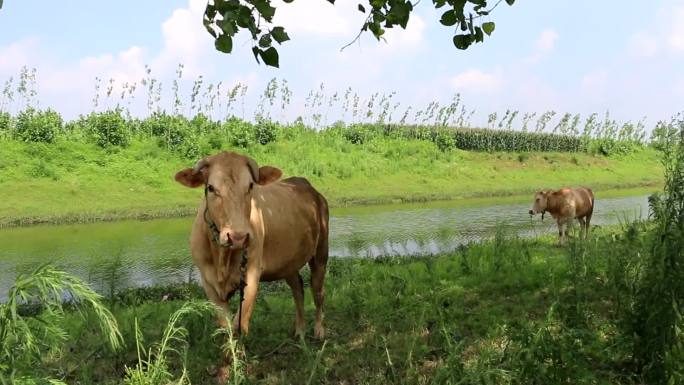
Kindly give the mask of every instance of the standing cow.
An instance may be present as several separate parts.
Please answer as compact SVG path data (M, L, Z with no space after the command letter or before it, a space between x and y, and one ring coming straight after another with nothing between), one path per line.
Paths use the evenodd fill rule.
M541 213L543 218L544 212L549 212L557 222L559 233L559 241L561 246L567 238L568 227L572 226L573 219L577 218L580 223L580 232L586 240L594 207L594 196L592 190L588 188L582 187L580 188L565 188L555 191L551 190L541 191L535 193L533 207L529 212L530 215Z
M279 181L282 174L281 170L268 166L259 167L253 159L233 152L224 152L199 160L193 168L184 169L175 175L175 180L188 187L205 186L205 198L200 205L191 233L190 246L192 257L201 274L203 288L208 298L228 312L228 301L239 288L241 277L240 265L246 248L244 302L241 306L242 320L236 312L233 327L247 333L260 281L286 280L292 291L296 308L295 335L303 335L305 326L303 314L303 282L299 270L308 262L311 272L311 284L316 310L314 333L316 338L324 338L323 324L324 281L328 256L328 205L326 199L304 178L294 177Z

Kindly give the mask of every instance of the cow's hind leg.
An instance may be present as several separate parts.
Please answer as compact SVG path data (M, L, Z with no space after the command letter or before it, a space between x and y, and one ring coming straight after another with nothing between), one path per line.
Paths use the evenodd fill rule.
M324 282L326 271L326 263L319 263L313 259L310 263L311 275L311 287L316 309L316 314L314 330L314 334L315 338L320 339L324 338L324 330L322 322L323 320L323 308L325 292Z
M325 292L324 282L326 273L329 249L328 240L329 231L328 230L328 224L329 216L327 204L323 198L321 198L320 205L320 232L315 254L309 262L311 273L311 285L316 311L314 330L314 337L320 339L324 339L323 316L323 308Z
M577 218L580 224L580 238L582 239L586 239L586 218L584 217L581 217Z
M590 228L590 224L592 216L593 213L590 212L585 218L585 239L587 239L589 232Z
M293 275L286 278L286 282L291 288L295 304L296 312L294 328L294 333L295 337L303 337L304 335L305 324L304 315L304 298L303 281L301 276L298 272Z

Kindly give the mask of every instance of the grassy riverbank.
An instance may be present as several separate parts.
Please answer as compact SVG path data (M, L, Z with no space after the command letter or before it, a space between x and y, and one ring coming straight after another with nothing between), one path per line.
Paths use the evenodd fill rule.
M658 185L662 183L662 170L656 151L644 146L628 154L607 156L584 153L546 153L477 152L457 150L442 151L433 142L418 140L377 138L362 144L354 144L330 135L303 132L291 139L283 138L265 145L255 145L239 151L249 154L261 164L272 164L282 168L285 174L306 176L325 194L332 206L360 204L438 200L528 194L536 189L574 185L589 185L600 194L602 190ZM6 139L0 141L0 227L42 223L63 223L123 219L179 216L193 213L202 191L184 188L173 181L173 174L182 168L191 166L193 161L161 148L154 139L134 139L128 147L112 147L104 149L87 142L59 140L54 143L25 143Z
M325 343L308 338L302 342L291 338L294 307L289 289L283 284L263 284L248 336L243 341L246 350L240 373L247 377L244 383L281 384L389 384L562 384L643 384L632 353L635 341L624 321L629 312L629 289L619 284L631 267L643 265L649 239L646 227L637 224L627 231L599 230L589 242L557 248L552 237L528 240L498 238L491 242L472 245L455 253L424 258L354 259L331 259L327 281L326 318L327 337ZM104 344L100 330L88 312L84 320L77 313L67 315L66 326L70 338L63 349L43 354L36 376L49 375L74 383L122 384L127 369L135 368L139 361L135 328L137 323L144 346L149 347L159 342L170 315L190 300L204 299L199 287L192 285L181 287L133 290L121 293L110 305L126 344L119 352L111 352ZM210 383L220 352L217 338L212 336L215 321L209 312L182 317L178 325L188 329L187 345L174 341L170 346L181 353L166 352L162 369L178 379L184 366L193 384ZM308 287L305 297L309 338L311 334L313 307Z

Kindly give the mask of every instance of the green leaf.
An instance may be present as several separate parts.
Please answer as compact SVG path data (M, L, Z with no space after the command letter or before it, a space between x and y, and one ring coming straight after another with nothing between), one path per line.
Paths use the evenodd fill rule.
M215 39L215 45L216 49L222 52L226 53L230 53L232 50L232 38L228 35L224 34Z
M358 10L363 13L365 13L366 12L365 7L361 4L359 2L358 6Z
M283 27L277 26L278 27L274 27L271 31L271 35L275 41L279 43L280 44L286 41L290 40L289 36L285 31Z
M265 48L270 47L272 42L271 37L269 34L263 34L259 40L258 45L263 48Z
M482 24L482 29L489 37L491 34L495 29L495 23L493 22L486 22Z
M213 28L212 24L209 20L205 19L204 18L203 23L204 25L206 30L215 38L217 38L217 35L214 29Z
M484 36L482 28L478 26L476 26L475 28L475 32L474 34L476 43L477 42L483 42L484 40Z
M259 55L261 54L261 50L256 46L253 46L252 49L253 54L258 64L259 62L260 64Z
M466 35L460 34L462 35L455 35L453 38L453 43L456 47L456 48L464 50L468 48L472 42L473 38L471 35Z
M261 56L263 60L266 65L274 67L279 68L279 56L277 50L273 47L271 47L263 51L261 51Z
M226 34L232 36L236 33L236 27L234 19L234 13L230 12L226 12L223 17L223 20L217 22L217 26Z
M446 26L452 26L456 23L457 19L455 14L453 10L449 10L445 12L444 12L442 16L441 15L440 23Z
M510 6L512 6L514 4L515 0L506 0L507 4Z
M272 19L275 13L276 9L271 5L269 0L254 0L253 2L254 6L260 14L267 22L271 22Z

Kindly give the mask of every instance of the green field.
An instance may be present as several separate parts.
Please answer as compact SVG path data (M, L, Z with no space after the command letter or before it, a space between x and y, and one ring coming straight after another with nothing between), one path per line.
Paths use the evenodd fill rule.
M622 229L600 229L588 243L572 243L568 248L557 248L552 237L521 241L500 235L494 241L470 246L451 254L420 258L332 259L328 266L325 326L327 330L325 343L311 339L313 308L310 293L306 290L307 339L297 340L291 337L294 310L290 291L284 283L262 285L249 334L236 347L246 350L231 383L294 384L452 384L643 384L646 378L639 370L639 340L635 333L645 333L646 324L629 324L629 319L643 315L635 305L642 289L623 285L634 280L634 269L646 269L652 226L638 224ZM124 344L117 352L109 349L92 313L67 312L62 321L59 313L42 315L54 325L64 327L68 337L61 348L41 352L34 361L20 362L33 368L30 376L59 378L69 383L121 384L127 376L129 383L165 383L182 375L184 366L192 383L210 383L219 363L221 338L213 336L215 325L211 311L185 315L175 326L187 328L187 335L171 341L165 354L158 355L158 346L170 315L186 304L204 299L201 289L193 284L183 286L126 290L105 301L117 320ZM140 375L149 379L157 372L156 382L135 382L124 369L132 370L147 358L146 348L151 348L153 364L140 366ZM141 353L136 342L136 323L140 328Z
M477 152L458 150L442 151L432 142L418 140L379 138L360 144L354 144L331 135L302 133L291 139L284 138L265 145L255 144L244 149L224 144L221 148L236 150L250 155L262 165L269 164L279 166L286 176L297 175L308 177L328 199L332 206L358 204L450 199L528 194L536 189L578 185L592 186L600 195L601 190L658 185L662 183L662 169L656 151L646 146L629 153L607 156L584 153L543 153ZM193 165L194 160L163 149L155 139L135 139L126 148L112 147L105 149L89 142L60 140L53 143L27 143L6 139L0 141L0 226L49 222L57 223L126 218L143 218L192 214L201 196L201 191L188 189L173 181L174 172Z

